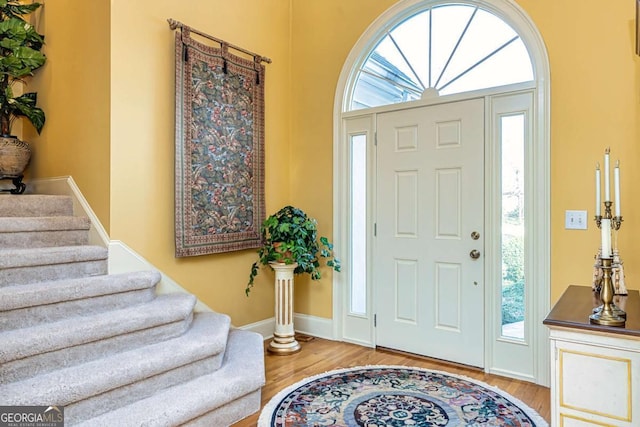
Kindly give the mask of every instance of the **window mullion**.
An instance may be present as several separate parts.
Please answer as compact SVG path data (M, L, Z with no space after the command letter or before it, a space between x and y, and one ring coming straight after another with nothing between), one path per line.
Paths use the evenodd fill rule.
M439 89L438 85L441 79L446 71L460 44L465 35L475 16L478 10L478 7L475 8L460 36L457 41L438 78L434 86L434 87Z
M467 74L475 68L499 52L515 41L519 39L519 36L516 36L511 39L499 47L479 61L477 62L454 78L438 89L440 90L444 89L448 86L453 83L460 78Z

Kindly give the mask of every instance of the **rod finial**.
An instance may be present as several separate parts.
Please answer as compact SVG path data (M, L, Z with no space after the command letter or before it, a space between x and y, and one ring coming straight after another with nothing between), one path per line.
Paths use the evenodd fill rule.
M173 19L170 18L166 20L168 22L171 29L172 30L174 30L179 27L182 27L182 24L179 22Z

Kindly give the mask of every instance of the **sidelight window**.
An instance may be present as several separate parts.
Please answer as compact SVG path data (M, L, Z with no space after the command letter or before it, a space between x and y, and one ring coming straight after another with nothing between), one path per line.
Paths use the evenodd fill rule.
M502 336L517 339L524 339L525 306L525 262L524 258L525 216L524 166L525 114L514 114L500 117L501 148L502 156L501 166L502 174L502 221L501 225L502 285L501 298Z

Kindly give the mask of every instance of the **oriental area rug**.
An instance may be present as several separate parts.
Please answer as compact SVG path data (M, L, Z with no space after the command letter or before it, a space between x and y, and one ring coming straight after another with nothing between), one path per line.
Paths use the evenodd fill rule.
M336 426L352 427L449 426L485 426L548 427L547 423L540 415L520 401L495 387L472 379L443 372L404 366L368 366L336 370L308 378L289 387L277 394L264 408L257 423L259 427L291 427Z

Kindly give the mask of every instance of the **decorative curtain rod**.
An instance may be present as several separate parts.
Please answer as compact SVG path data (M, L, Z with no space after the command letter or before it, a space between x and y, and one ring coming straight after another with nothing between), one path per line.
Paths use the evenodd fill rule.
M273 61L266 57L257 54L242 48L229 43L221 39L212 36L194 29L186 26L180 22L169 18L167 20L172 31L178 28L188 27L190 31L208 39L212 40L223 45L225 45L235 50L242 52L255 58L259 58L261 62L271 63Z

